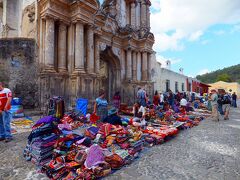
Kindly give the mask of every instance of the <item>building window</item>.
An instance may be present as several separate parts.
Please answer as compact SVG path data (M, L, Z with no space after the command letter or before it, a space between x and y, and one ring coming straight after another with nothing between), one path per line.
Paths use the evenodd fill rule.
M178 91L178 82L175 82L175 93L179 92Z
M170 80L166 80L166 92L168 92L170 88Z
M185 90L185 86L184 88L185 84L183 82L182 84L182 90L184 93Z

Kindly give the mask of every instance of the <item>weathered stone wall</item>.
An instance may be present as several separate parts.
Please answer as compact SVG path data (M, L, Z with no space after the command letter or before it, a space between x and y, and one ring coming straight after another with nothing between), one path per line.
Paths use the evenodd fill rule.
M31 39L19 38L14 38L12 39L0 39L0 80L5 82L8 87L12 90L14 95L23 99L23 104L25 108L34 108L38 106L38 99L37 70L37 66L35 52L35 40Z

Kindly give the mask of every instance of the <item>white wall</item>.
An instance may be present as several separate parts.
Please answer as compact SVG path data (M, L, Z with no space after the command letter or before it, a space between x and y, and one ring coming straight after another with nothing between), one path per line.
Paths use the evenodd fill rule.
M179 92L183 92L182 89L182 83L184 83L184 91L187 91L187 86L186 82L187 76L175 72L164 68L162 68L160 63L153 59L152 60L152 65L154 73L152 77L152 79L155 83L154 86L154 90L156 90L160 92L165 92L166 90L166 81L169 80L170 80L170 88L175 94L175 82L178 82L178 90Z
M178 90L179 92L183 92L187 90L187 86L186 81L187 77L183 75L167 69L163 68L161 68L161 81L159 82L161 85L162 91L166 91L166 81L169 80L170 80L170 88L175 94L175 82L178 82ZM184 90L182 90L182 84L184 84Z

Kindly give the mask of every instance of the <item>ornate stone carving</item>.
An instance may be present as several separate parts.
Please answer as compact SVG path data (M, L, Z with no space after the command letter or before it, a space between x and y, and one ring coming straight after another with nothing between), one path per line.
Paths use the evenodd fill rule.
M22 16L22 36L26 37L33 38L35 37L36 29L35 13L36 13L35 3L31 3L33 4L27 6L24 10Z
M115 18L117 14L116 3L117 5L116 0L105 0L102 6L102 8L103 12L113 18Z
M100 45L100 50L103 51L106 49L107 45L106 44L101 42Z
M104 30L113 34L116 34L118 30L119 29L116 21L110 18L107 18L105 22Z
M120 59L121 59L121 55L120 57L121 53L121 50L119 48L113 47L112 50L115 55Z
M29 5L25 8L23 12L23 16L26 14L29 19L29 23L30 21L31 23L35 21L35 11L36 13L35 8L35 3L34 3L30 5Z

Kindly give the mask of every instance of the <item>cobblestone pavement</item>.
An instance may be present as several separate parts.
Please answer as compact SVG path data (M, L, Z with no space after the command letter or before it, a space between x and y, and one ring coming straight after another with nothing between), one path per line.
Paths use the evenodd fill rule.
M205 120L197 127L183 131L175 138L161 145L153 147L141 153L140 158L135 161L129 166L125 167L106 178L107 180L132 179L146 180L150 179L169 180L233 180L240 180L240 109L232 109L231 112L230 120L226 121L214 122L210 120ZM8 144L0 143L0 179L20 179L46 179L44 175L36 174L35 168L31 163L25 162L22 156L22 151L26 143L27 133L24 133L16 137L14 141Z

